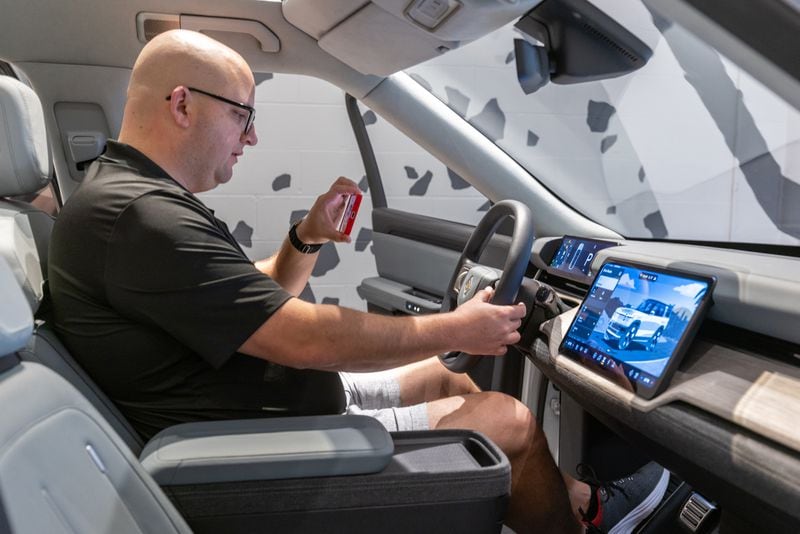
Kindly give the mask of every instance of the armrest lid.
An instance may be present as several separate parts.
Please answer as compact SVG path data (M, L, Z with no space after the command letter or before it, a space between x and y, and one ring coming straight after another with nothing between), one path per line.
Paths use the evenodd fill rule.
M393 442L388 432L378 421L370 417L354 415L299 417L236 420L190 423L170 427L157 434L145 447L140 456L142 465L160 485L194 484L372 473L382 470L390 461L394 450Z

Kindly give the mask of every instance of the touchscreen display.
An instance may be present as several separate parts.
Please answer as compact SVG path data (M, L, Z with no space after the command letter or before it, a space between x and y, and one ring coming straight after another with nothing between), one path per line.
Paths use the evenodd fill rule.
M649 398L658 392L660 383L666 385L666 380L691 339L710 299L715 279L690 274L609 260L604 264L593 283L561 345L562 352L592 366L601 368L611 375L625 380L637 392Z
M617 243L565 236L562 241L561 245L551 261L549 266L556 270L588 282L592 275L591 268L592 261L599 250L615 245Z

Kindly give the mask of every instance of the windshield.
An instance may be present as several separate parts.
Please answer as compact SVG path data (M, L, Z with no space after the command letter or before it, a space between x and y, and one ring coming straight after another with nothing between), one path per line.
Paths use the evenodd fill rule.
M638 0L593 0L594 4L646 43L654 51L649 63L636 72L614 79L570 85L550 84L527 96L517 82L512 40L519 35L511 24L467 46L407 70L412 77L480 130L567 204L591 219L628 237L795 245L800 243L800 114L740 68L675 23L651 12Z

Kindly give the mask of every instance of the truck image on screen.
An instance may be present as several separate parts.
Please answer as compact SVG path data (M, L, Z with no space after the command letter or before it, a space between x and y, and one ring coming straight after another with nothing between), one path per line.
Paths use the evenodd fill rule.
M672 306L654 299L646 299L635 308L624 306L615 309L604 334L605 341L616 341L617 347L621 350L626 350L632 342L642 343L649 352L654 350L668 323Z

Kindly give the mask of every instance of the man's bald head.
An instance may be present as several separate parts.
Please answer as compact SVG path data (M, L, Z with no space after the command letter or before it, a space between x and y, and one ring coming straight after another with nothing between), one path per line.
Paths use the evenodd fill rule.
M186 30L173 30L158 35L144 47L134 65L128 90L128 100L135 99L146 94L167 95L177 86L202 86L206 91L222 93L229 88L253 82L252 74L245 60L236 52L223 44L200 33Z
M186 30L174 30L157 35L142 50L132 70L119 140L136 148L155 162L191 191L207 190L230 179L232 168L245 145L253 145L258 141L254 129L244 131L255 94L255 85L252 73L246 61L234 50L202 34Z

